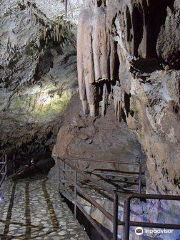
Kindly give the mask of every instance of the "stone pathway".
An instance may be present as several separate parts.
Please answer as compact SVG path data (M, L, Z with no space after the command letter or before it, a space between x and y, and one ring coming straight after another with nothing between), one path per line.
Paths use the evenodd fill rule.
M15 240L19 239L56 240L89 240L87 235L66 204L62 199L58 193L58 184L51 180L49 180L44 176L39 175L31 178L19 180L15 182L8 181L5 186L5 190L3 194L4 199L0 204L0 238L3 240L13 239Z

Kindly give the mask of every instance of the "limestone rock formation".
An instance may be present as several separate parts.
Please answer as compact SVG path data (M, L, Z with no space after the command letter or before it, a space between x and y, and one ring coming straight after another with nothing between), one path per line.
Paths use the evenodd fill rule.
M167 14L165 22L165 24L161 27L157 43L157 53L159 57L163 59L165 63L169 65L170 68L179 70L180 68L180 25L179 21L180 9L180 3L176 0L173 7L167 7Z
M113 113L114 111L113 106L109 107L106 116L103 118L96 118L88 116L84 116L83 112L81 108L81 104L78 95L74 95L71 101L66 110L64 118L64 123L60 130L58 134L56 143L53 150L53 155L54 159L58 162L57 156L60 157L64 156L86 158L92 159L92 164L94 159L103 159L105 162L109 160L119 161L126 162L142 162L145 167L146 158L141 149L141 147L135 135L130 131L125 123L116 121L116 119ZM98 169L98 162L94 164ZM84 165L79 167L85 166L85 164L81 164Z
M76 44L76 38L74 32L74 28L69 20L64 20L61 14L64 10L64 5L58 10L52 12L50 9L47 15L47 9L51 6L49 1L45 6L42 1L22 1L12 0L7 2L3 0L0 7L0 35L1 39L0 50L0 143L0 155L7 153L11 159L11 153L15 153L17 158L23 158L31 155L42 155L51 152L55 137L61 124L62 114L66 107L71 97L77 90Z
M180 176L179 166L178 162L180 149L180 140L179 123L180 115L179 110L180 104L179 100L180 96L179 88L180 84L179 62L180 58L179 50L180 24L179 26L180 9L179 2L170 0L158 1L151 0L115 1L90 1L80 15L80 19L78 35L78 68L80 92L80 96L86 111L89 104L90 115L98 114L99 105L104 109L104 96L103 85L106 84L108 93L106 97L107 101L106 105L114 103L115 109L115 113L119 119L124 119L132 130L137 134L144 150L148 156L147 164L150 176L149 179L148 191L152 192L171 193L178 194L180 190L179 180ZM90 106L93 105L95 109Z
M89 0L86 5L80 16L78 32L78 71L80 98L83 104L84 113L93 116L105 115L107 106L113 104L117 118L126 121L128 125L136 134L147 157L147 166L148 170L147 181L147 193L155 193L180 195L180 166L179 162L180 154L180 129L179 125L180 119L180 41L180 5L178 0L164 0L160 1L152 0L97 0L93 1ZM171 204L163 202L155 207L154 203L150 204L148 213L151 220L158 221L158 219L170 221L174 219L175 213L179 205ZM165 213L167 211L172 214L166 217L164 213L161 214L162 208ZM175 231L171 239L179 239ZM163 236L163 239L169 239L168 236ZM84 141L87 141L84 136Z

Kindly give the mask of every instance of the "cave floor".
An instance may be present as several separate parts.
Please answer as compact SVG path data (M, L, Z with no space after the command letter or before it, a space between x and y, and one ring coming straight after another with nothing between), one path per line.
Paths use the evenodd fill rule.
M3 193L3 200L0 204L0 235L2 240L15 239L38 239L59 240L63 239L76 240L87 240L89 239L83 228L75 218L73 214L64 201L63 201L58 192L58 184L54 181L50 180L45 176L41 175L37 175L30 178L20 179L14 182L10 181L7 181L4 187L5 191Z

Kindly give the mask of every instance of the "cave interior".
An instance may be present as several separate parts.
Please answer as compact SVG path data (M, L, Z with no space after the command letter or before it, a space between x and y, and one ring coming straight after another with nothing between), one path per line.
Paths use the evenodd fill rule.
M5 240L13 239L76 240L180 240L180 235L180 75L180 0L48 0L5 0L1 0L0 11L0 239Z

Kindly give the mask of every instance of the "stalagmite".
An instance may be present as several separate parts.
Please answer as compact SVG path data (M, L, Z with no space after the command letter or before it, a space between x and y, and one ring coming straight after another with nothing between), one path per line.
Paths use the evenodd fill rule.
M53 31L54 41L56 41L56 34L55 27L54 25Z
M59 41L59 27L60 26L56 25L56 41Z

